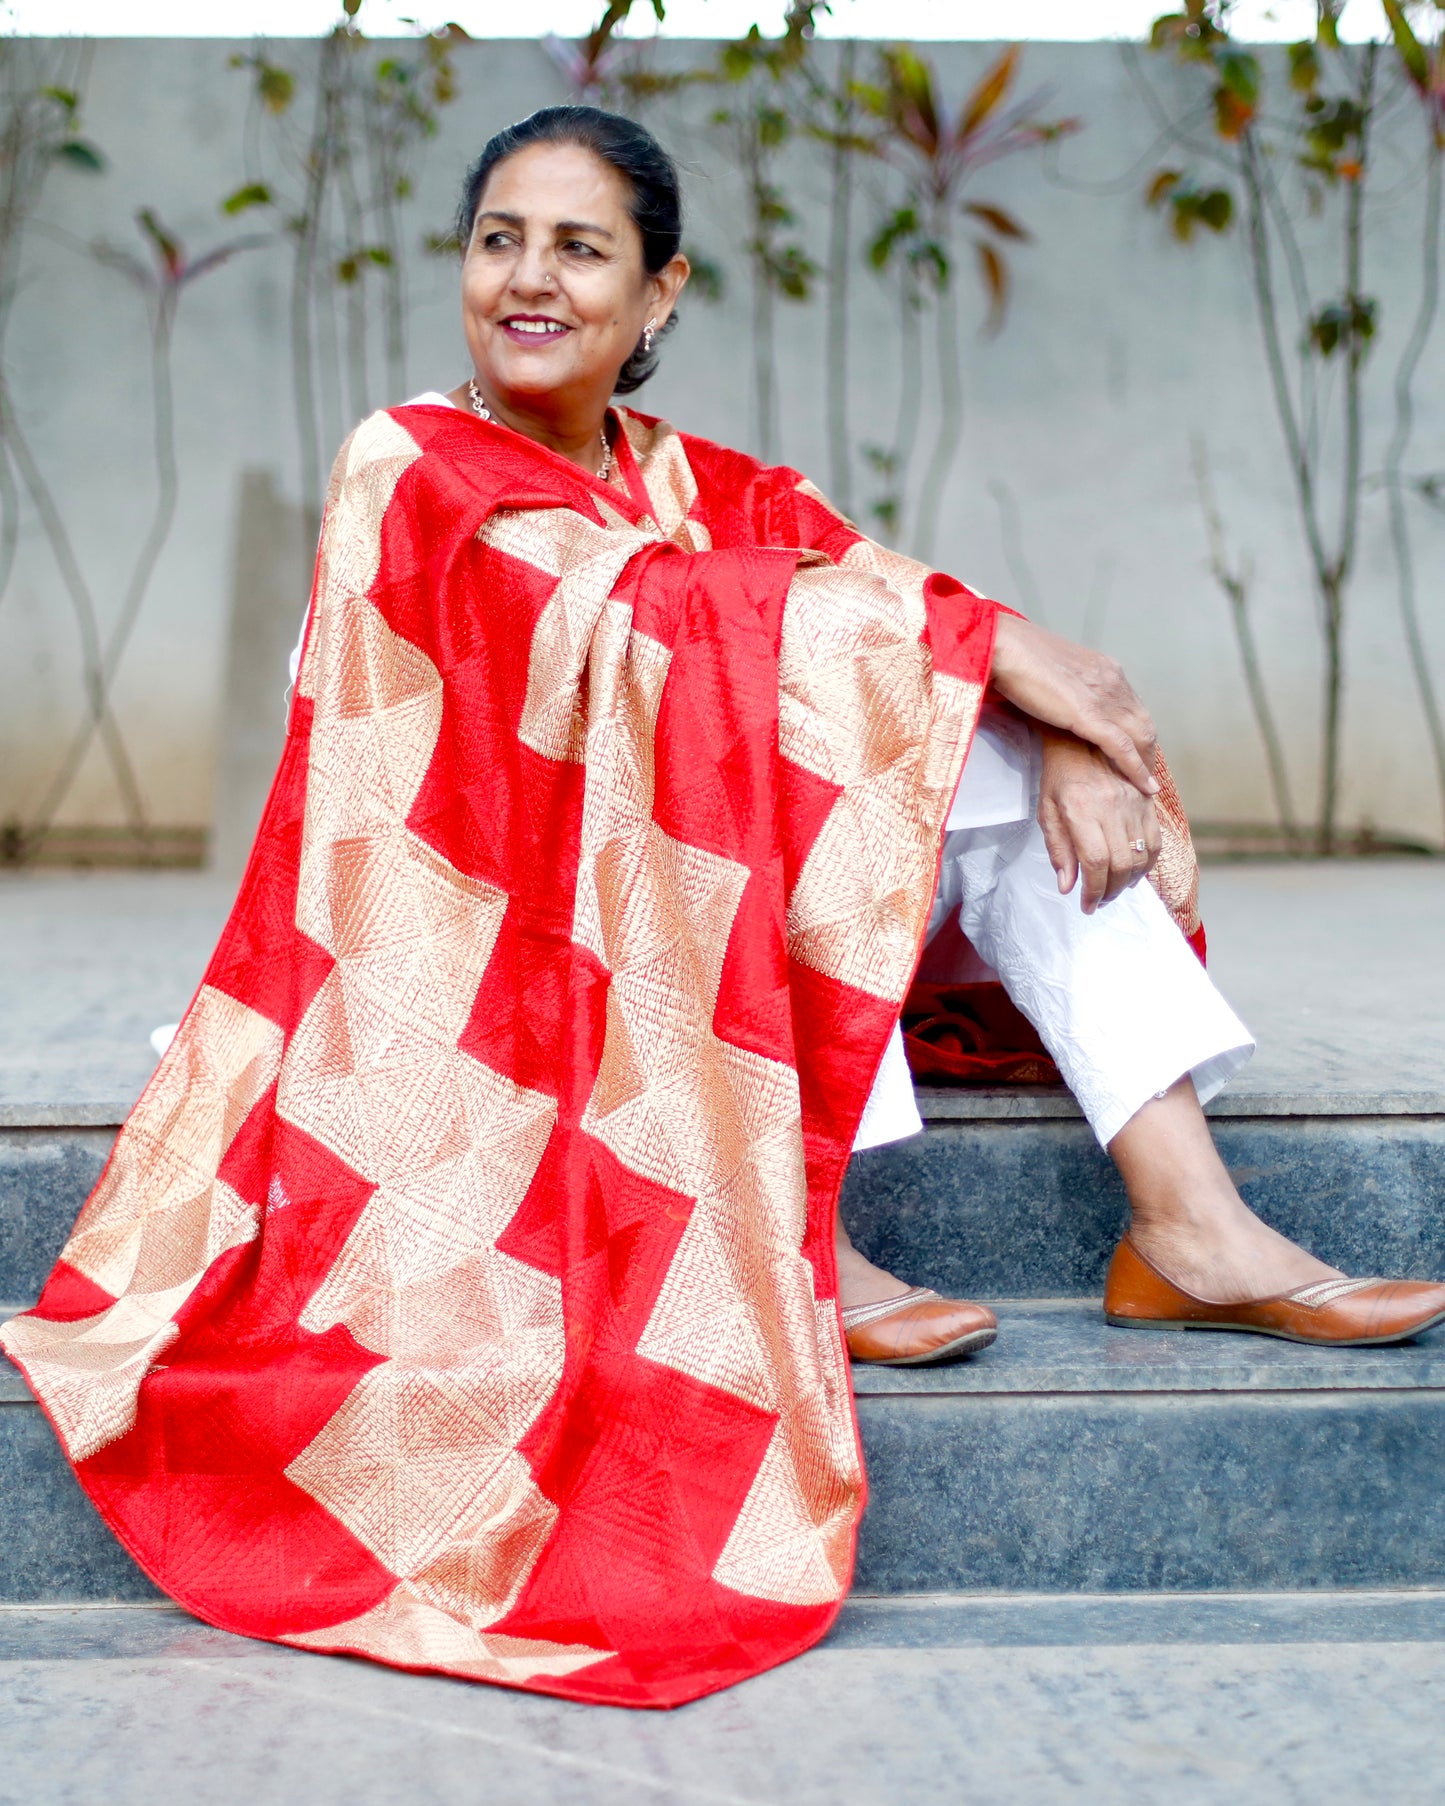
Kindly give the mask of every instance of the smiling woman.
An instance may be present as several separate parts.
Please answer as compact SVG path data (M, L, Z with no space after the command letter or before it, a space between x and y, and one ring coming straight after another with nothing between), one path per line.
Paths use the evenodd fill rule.
M922 954L936 997L919 1045L985 1076L1019 1075L1020 1048L992 1036L1008 991L1038 1035L1023 1063L1043 1076L1048 1050L1123 1174L1133 1216L1106 1279L1105 1312L1120 1326L1233 1328L1325 1344L1397 1341L1445 1317L1445 1286L1344 1278L1252 1216L1215 1152L1201 1108L1252 1046L1204 972L1189 835L1145 712L1118 667L858 533L807 480L609 401L643 381L686 278L676 171L641 126L586 108L555 108L492 139L467 184L460 238L468 380L363 421L336 460L285 752L239 897L197 997L130 1120L38 1303L0 1333L50 1414L84 1487L148 1574L196 1614L242 1633L609 1704L674 1705L756 1673L817 1643L847 1593L864 1490L848 1360L914 1364L974 1355L997 1333L989 1308L908 1285L853 1251L836 1209L851 1152L919 1129L898 1023Z
M655 140L628 121L587 107L545 109L493 137L467 177L456 234L464 249L462 296L464 328L476 375L451 397L461 407L481 401L491 416L599 473L611 457L603 422L611 394L633 392L654 369L654 341L667 329L690 266L680 251L681 211L675 173Z

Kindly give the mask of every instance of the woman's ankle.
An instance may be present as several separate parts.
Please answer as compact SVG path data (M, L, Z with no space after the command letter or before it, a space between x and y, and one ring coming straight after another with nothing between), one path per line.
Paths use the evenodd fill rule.
M1266 1225L1245 1207L1240 1213L1206 1217L1202 1222L1166 1215L1130 1222L1130 1239L1138 1249L1167 1279L1195 1297L1219 1303L1231 1303L1280 1294L1334 1275L1337 1271Z

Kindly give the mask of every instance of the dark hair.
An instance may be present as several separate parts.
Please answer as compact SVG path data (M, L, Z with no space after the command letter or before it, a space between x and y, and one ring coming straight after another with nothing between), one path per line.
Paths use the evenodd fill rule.
M650 274L660 272L680 248L682 227L680 187L675 163L649 131L631 119L586 105L560 105L542 108L491 137L468 173L457 218L456 237L464 255L470 240L478 207L491 172L506 158L533 144L573 144L592 151L620 174L630 186L629 214L641 233L644 265ZM635 391L654 373L658 352L644 352L641 340L617 375L615 392L625 394ZM664 334L675 322L675 312L661 330Z

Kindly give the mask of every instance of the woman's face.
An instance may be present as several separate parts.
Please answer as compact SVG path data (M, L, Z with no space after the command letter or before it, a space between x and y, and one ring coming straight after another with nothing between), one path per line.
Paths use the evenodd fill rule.
M649 319L662 328L689 270L681 255L654 276L644 266L641 235L628 210L629 186L613 167L588 149L573 145L535 144L509 156L492 171L480 199L463 265L462 299L465 331L479 384L487 397L524 415L601 419L621 367L632 353Z

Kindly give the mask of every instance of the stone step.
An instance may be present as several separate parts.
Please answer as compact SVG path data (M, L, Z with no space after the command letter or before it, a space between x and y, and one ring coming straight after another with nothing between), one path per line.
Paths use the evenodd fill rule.
M862 1594L1222 1592L1445 1588L1445 1514L1438 1484L1445 1447L1445 1329L1396 1348L1326 1351L1243 1335L1112 1330L1094 1303L1069 1299L1002 1303L1000 1341L973 1360L938 1369L855 1368L858 1411L870 1479L870 1502L860 1538L856 1583ZM141 1600L155 1594L90 1509L17 1372L0 1367L0 1602Z
M1065 1300L1002 1304L999 1342L972 1361L934 1369L855 1368L858 1411L870 1478L870 1504L860 1539L857 1586L882 1594L956 1590L1030 1592L1430 1587L1445 1584L1445 1515L1438 1482L1445 1450L1445 1329L1393 1348L1326 1351L1240 1334L1111 1329L1095 1303Z
M917 1283L980 1298L1095 1296L1124 1218L1124 1195L1117 1175L1064 1091L920 1091L926 1134L854 1157L841 1204L854 1239L869 1256ZM1239 1092L1219 1099L1210 1112L1217 1141L1246 1199L1271 1223L1344 1271L1424 1278L1445 1276L1445 1098L1445 1094L1390 1091L1365 1093L1320 1090L1304 1094ZM116 1106L54 1105L0 1110L0 1298L34 1298L108 1155L122 1111Z
M0 1739L8 1798L43 1805L152 1806L182 1800L224 1806L279 1802L381 1806L420 1796L441 1806L484 1798L515 1806L695 1806L787 1801L788 1806L859 1806L881 1800L1061 1806L1234 1806L1243 1799L1428 1805L1437 1798L1445 1698L1445 1595L1369 1594L849 1599L819 1650L677 1713L598 1711L531 1693L333 1659L216 1631L170 1607L0 1609Z

